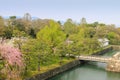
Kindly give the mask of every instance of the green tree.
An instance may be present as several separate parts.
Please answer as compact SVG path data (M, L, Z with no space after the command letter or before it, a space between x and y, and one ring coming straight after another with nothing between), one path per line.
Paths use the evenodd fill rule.
M9 21L10 19L10 25L13 26L16 24L16 16L10 16Z
M53 21L50 21L50 22L49 26L45 26L43 29L39 31L37 35L37 39L40 39L38 40L43 41L50 45L51 45L51 49L53 49L53 54L54 52L54 50L56 47L57 46L62 42L65 41L66 35L65 34L61 29L60 25L57 23Z
M52 58L51 57L51 50L49 45L43 42L38 41L40 40L33 39L31 39L27 41L22 47L22 52L23 52L26 64L26 71L31 71L29 70L36 71L36 70L40 71L40 65L44 65L49 64L49 60L50 62Z
M99 43L97 39L97 38L94 37L95 32L94 28L90 27L81 27L78 33L70 36L70 40L71 40L75 43L73 45L76 47L72 47L76 50L76 53L74 52L76 54L80 55L81 54L89 54L93 52L99 48Z
M3 36L7 39L11 39L13 32L13 30L11 26L7 27L6 27L4 31L4 35Z
M26 31L25 28L24 20L20 19L16 19L15 27L17 27L14 29L18 29L20 31L24 31L25 32Z
M87 24L86 18L82 18L80 22L80 26L81 25L83 26Z
M0 27L4 27L4 18L3 20L2 16L0 16Z
M31 41L31 39L28 41L23 45L22 46L22 52L24 53L27 66L26 65L26 70L29 71L29 70L36 71L36 70L40 71L40 66L52 64L52 63L56 62L56 58L58 57L58 54L55 54L57 49L57 46L61 43L65 41L65 36L66 36L62 30L61 29L59 24L53 21L50 21L49 26L47 26L40 30L37 35L37 39L32 39Z
M34 38L36 37L35 30L32 28L31 27L29 34L31 36Z
M68 19L64 24L63 29L64 31L68 36L74 33L76 33L77 29L76 25L73 23L72 19Z
M108 30L106 26L97 26L96 28L95 37L100 38L105 38L106 37L109 30Z
M49 25L49 21L51 20L47 19L35 19L37 20L32 20L32 28L34 31L35 35L44 27L47 25Z
M5 28L4 24L4 20L0 15L0 37L3 37Z
M107 35L107 37L110 41L110 44L120 44L120 35L116 34L118 33L113 32L109 32Z

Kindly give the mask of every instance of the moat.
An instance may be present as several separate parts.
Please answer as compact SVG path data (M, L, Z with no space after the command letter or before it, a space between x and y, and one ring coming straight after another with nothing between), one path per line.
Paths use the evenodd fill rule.
M120 73L110 72L105 70L106 66L106 63L96 62L89 62L87 63L83 64L85 65L79 66L78 66L70 70L56 76L48 80L119 80L120 78ZM104 55L102 56L111 56L117 52L118 51L112 51L108 53L107 53Z

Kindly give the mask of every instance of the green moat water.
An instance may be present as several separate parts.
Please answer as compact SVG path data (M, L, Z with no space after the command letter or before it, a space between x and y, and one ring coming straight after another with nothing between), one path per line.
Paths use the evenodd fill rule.
M48 80L120 80L120 73L110 72L109 72L105 70L106 64L107 63L94 62L90 62L83 65L79 66L78 66L72 69L61 74L57 75L54 77ZM108 53L107 53L104 55L102 56L111 56L116 53L116 51L112 51Z

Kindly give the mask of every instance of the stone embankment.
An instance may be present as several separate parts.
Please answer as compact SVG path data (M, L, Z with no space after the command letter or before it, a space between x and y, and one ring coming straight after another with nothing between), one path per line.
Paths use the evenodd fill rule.
M114 50L118 50L119 52L120 48L120 45L111 45L113 49Z
M118 52L114 55L112 55L114 56L110 58L107 64L106 70L109 71L116 72L120 72L120 52Z

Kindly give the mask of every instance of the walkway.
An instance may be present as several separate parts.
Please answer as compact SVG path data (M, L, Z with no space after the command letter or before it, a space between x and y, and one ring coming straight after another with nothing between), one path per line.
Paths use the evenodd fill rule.
M110 58L109 57L105 57L95 56L79 56L78 58L81 60L94 61L107 63L108 62Z

